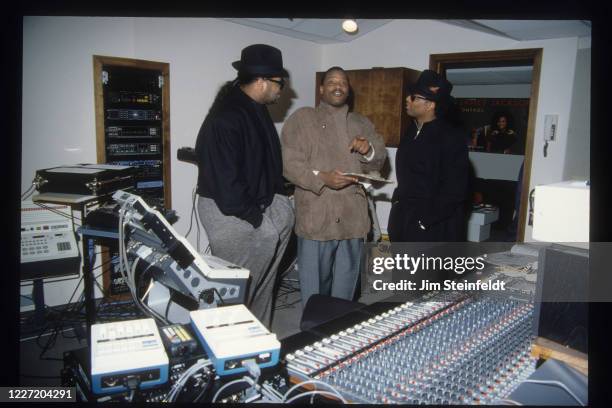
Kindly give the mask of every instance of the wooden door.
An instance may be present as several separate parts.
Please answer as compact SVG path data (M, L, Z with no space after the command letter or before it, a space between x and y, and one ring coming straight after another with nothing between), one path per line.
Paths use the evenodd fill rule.
M376 130L383 138L387 147L397 147L401 136L405 130L409 120L405 110L406 87L417 79L420 72L415 70L401 67L397 68L377 68L358 70L346 70L353 93L351 107L353 111L360 113L369 118L375 126ZM320 100L319 87L323 72L316 72L316 105Z

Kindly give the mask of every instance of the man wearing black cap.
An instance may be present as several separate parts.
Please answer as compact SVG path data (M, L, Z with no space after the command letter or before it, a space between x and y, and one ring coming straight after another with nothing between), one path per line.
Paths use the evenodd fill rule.
M452 126L445 118L453 100L451 96L452 84L432 70L424 70L415 85L410 87L406 101L406 112L414 119L402 137L396 155L396 172L398 185L393 194L388 229L390 240L394 242L448 242L465 240L465 223L464 203L467 197L469 163L466 137L461 130Z
M213 255L237 264L249 270L251 278L245 304L262 323L270 328L273 299L273 289L279 264L289 240L294 221L293 207L284 192L283 170L279 137L266 106L276 102L284 85L284 78L290 76L283 67L281 52L277 48L262 44L254 44L242 50L241 59L231 64L238 72L237 79L224 85L219 92L202 125L198 135L195 148L198 159L198 207L200 219L206 231Z

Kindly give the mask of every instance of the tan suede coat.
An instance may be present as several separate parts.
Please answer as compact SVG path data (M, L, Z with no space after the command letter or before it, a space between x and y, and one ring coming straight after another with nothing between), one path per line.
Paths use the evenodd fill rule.
M387 155L383 139L375 132L374 125L364 116L358 113L348 111L348 106L336 108L323 102L316 108L305 107L297 110L286 121L283 127L281 137L284 176L295 185L296 234L304 238L322 241L364 238L371 228L365 192L361 184L354 184L340 190L336 190L326 187L323 182L312 170L329 171L336 169L344 172L367 173L381 168ZM366 138L373 146L375 154L369 163L360 153L350 153L349 144L357 135Z

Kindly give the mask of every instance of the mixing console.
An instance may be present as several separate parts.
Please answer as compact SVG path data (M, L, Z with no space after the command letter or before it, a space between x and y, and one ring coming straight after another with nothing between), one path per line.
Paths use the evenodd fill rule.
M297 381L315 379L331 385L350 401L364 403L457 404L490 404L509 395L517 385L535 370L535 361L530 356L533 304L522 300L496 298L484 296L468 297L458 293L433 293L418 303L407 302L348 329L339 332L285 356L288 372Z

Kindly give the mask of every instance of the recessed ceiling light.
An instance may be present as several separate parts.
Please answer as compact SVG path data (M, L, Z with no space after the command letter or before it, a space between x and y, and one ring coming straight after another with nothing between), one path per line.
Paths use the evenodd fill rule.
M343 30L348 33L351 34L357 32L358 28L357 22L355 20L351 19L347 19L343 21L342 26Z

